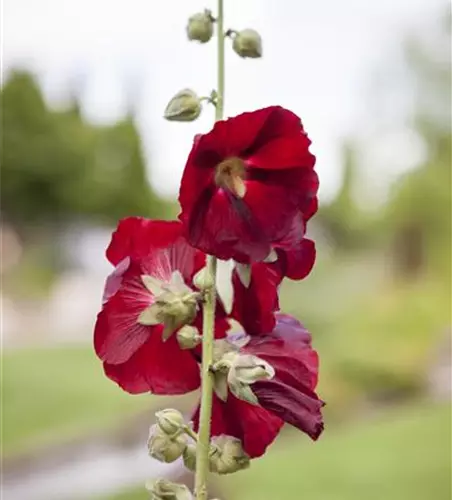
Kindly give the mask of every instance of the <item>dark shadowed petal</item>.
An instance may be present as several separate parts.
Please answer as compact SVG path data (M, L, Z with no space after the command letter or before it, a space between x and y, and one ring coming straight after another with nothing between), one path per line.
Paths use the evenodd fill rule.
M236 398L230 393L226 402L223 402L214 394L213 401L211 428L211 436L217 436L223 434L233 436L241 440L245 451L251 458L262 456L266 449L274 440L278 434L284 422L278 417L267 411L261 407L252 405ZM199 406L193 417L195 431L198 431L199 419Z
M272 264L257 263L252 265L251 272L251 281L248 287L245 287L241 281L236 270L233 275L234 297L233 308L231 316L238 321L249 335L265 333L272 331L275 325L275 320L274 313L278 308L278 287L283 277L277 268L279 267Z
M264 144L258 149L254 149L252 153L247 158L247 163L250 167L274 170L296 168L302 168L313 169L316 160L314 155L309 152L309 146L311 142L305 134L300 133L298 136L280 137Z
M253 384L253 390L262 406L285 421L309 435L312 439L316 440L320 435L324 427L321 409L324 405L314 392L306 388L295 388L282 382L277 378L267 381L260 381Z
M270 247L263 230L244 200L239 200L229 193L221 189L217 189L208 197L204 195L191 214L188 214L188 238L191 244L202 251L216 256L221 259L227 260L233 258L240 262L249 262L249 260L263 260L269 253Z
M252 146L250 151L255 151L259 149L264 145L274 140L285 137L297 137L301 133L305 133L299 117L295 113L280 106L273 106L265 109L271 111Z
M259 381L253 384L253 391L263 407L306 433L316 440L323 429L323 422L321 410L324 404L318 397L314 391L318 378L318 354L312 349L310 335L301 323L287 315L276 314L277 325L271 334L266 336L252 337L248 343L241 351L258 357L269 363L275 369L275 375L273 379L265 381Z
M164 248L179 237L182 233L182 225L177 221L169 221L151 220L140 217L129 217L120 221L116 230L112 235L112 239L106 252L107 259L115 266L119 264L124 258L129 257L133 259L137 259L141 258L157 248Z
M218 153L220 157L220 161L230 156L237 156L241 157L243 153L250 149L258 138L267 121L277 112L283 108L275 107L267 107L256 111L243 113L237 116L216 122L211 132L200 137L199 141L198 154L208 151L212 151ZM194 159L198 163L198 156Z
M104 368L106 375L126 391L135 394L149 392L156 394L178 395L187 393L196 389L200 386L199 366L190 351L184 351L180 349L175 335L171 336L166 342L162 342L162 328L159 324L154 330L145 344L141 346L129 360L121 364L114 364L104 363Z

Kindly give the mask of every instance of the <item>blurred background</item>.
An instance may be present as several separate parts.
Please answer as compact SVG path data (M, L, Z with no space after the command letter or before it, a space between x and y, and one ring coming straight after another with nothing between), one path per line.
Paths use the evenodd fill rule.
M301 283L287 282L282 289L282 309L299 317L311 331L321 358L320 394L326 402L326 430L317 444L287 427L267 454L235 477L212 478L212 495L225 500L309 499L314 500L447 500L451 498L451 28L450 3L436 0L318 1L225 0L227 28L255 28L263 36L264 58L244 61L227 50L226 115L274 104L284 105L300 115L311 138L321 181L320 208L309 229L318 246L318 262L312 274ZM2 484L4 500L137 500L147 498L143 480L162 475L191 483L180 464L164 466L147 457L145 442L154 411L171 405L188 412L197 395L174 399L127 395L105 378L91 346L92 330L109 266L103 254L116 221L127 214L170 219L177 214L177 187L194 133L210 129L214 111L206 107L200 120L192 124L170 124L161 117L167 101L181 88L190 87L205 95L215 86L215 44L189 44L184 35L188 16L207 7L215 11L214 0L121 1L117 0L4 0L3 5L2 75L1 268L2 336Z

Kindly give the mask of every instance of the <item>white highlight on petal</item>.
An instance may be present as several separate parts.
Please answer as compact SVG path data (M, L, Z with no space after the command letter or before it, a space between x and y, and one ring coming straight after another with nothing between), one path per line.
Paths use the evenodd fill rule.
M240 280L247 289L250 285L251 279L251 266L247 264L236 263L235 266L238 275Z
M234 261L231 259L227 261L219 260L217 262L216 287L218 295L220 298L227 314L230 314L232 310L233 300L233 294L232 275L234 268Z

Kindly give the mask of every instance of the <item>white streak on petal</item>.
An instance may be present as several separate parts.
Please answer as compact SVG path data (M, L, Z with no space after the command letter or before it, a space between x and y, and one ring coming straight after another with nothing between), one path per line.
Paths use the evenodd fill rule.
M218 260L217 264L216 285L217 292L222 302L224 307L227 314L230 314L232 310L233 300L233 294L232 275L234 268L234 262L232 259L227 261Z
M278 257L278 256L275 250L273 249L272 248L270 252L268 255L264 260L264 263L273 263L277 261Z
M236 263L235 267L238 275L243 285L247 288L250 286L251 278L251 266L247 264Z

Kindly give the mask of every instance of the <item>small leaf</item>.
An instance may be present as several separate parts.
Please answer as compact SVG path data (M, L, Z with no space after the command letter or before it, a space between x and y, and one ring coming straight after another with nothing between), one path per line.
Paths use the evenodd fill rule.
M158 318L161 312L161 307L157 304L152 304L152 305L143 310L138 317L137 322L142 325L149 326L159 325L162 321Z
M225 310L227 314L231 314L233 303L233 292L232 275L234 267L234 262L232 259L227 261L222 260L218 260L217 265L216 286L218 295L222 302Z

